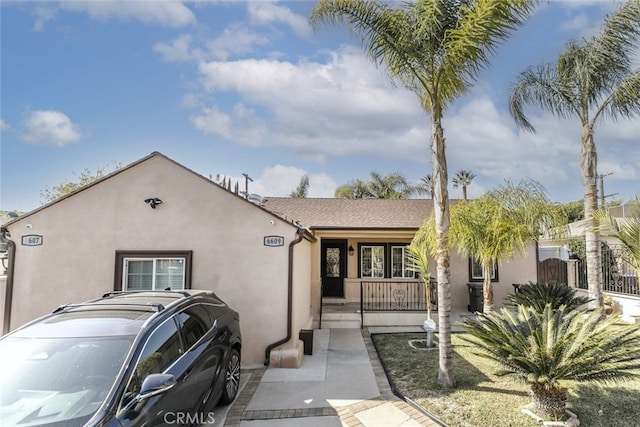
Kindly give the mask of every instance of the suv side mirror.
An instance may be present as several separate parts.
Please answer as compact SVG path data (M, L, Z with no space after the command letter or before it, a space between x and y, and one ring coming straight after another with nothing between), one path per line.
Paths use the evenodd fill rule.
M136 401L141 401L165 392L173 387L177 382L175 376L170 374L150 374L145 379L141 387L140 392L136 398Z

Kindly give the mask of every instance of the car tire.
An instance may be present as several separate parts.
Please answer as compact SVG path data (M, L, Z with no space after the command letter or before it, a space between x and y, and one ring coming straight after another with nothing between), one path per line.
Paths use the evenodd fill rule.
M235 349L231 349L230 352L225 370L225 378L220 404L225 405L230 404L236 397L238 392L240 379L240 353Z

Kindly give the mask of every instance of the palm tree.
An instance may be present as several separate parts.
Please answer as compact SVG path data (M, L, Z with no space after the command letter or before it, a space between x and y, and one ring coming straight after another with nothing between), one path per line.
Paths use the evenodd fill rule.
M369 191L368 183L359 179L357 179L347 184L342 185L337 188L335 192L335 197L338 198L356 199L361 198L367 198L371 197Z
M618 316L604 317L601 308L588 313L579 310L569 311L565 306L555 310L549 303L541 313L534 307L521 305L514 309L505 309L487 314L480 314L475 318L465 318L462 325L470 335L461 337L479 347L478 355L497 362L501 368L496 374L506 376L512 376L528 384L530 388L534 411L548 419L557 420L565 414L567 396L567 385L574 381L612 383L638 377L640 365L640 327L622 322Z
M438 288L439 344L439 383L446 387L454 387L456 382L452 367L451 329L450 316L451 312L448 232L449 226L449 200L447 187L448 175L442 119L447 106L470 89L478 72L488 63L488 57L496 44L505 39L531 13L535 0L420 0L402 3L398 9L387 3L364 0L320 0L312 11L311 21L315 28L322 22L344 24L360 36L367 53L377 66L384 65L391 79L413 91L419 98L422 106L431 117L432 136L431 145L434 185L434 210L437 238L436 264Z
M432 200L434 195L433 178L431 174L429 174L422 178L421 177L421 182L418 184L417 189L417 193L420 194L428 194Z
M502 261L512 258L518 253L525 253L527 245L538 240L542 232L558 233L566 219L562 209L552 204L545 194L543 188L536 182L528 180L515 184L507 182L503 185L468 203L460 203L453 206L451 217L451 241L460 253L474 258L482 267L484 280L483 291L484 313L491 312L494 306L493 289L491 274L492 267Z
M466 170L459 170L455 175L452 182L454 188L462 187L463 200L466 201L467 199L467 187L471 184L472 180L477 176L470 171Z
M594 213L595 218L599 221L599 232L605 235L617 238L622 245L623 249L621 256L623 260L635 269L640 277L640 196L637 196L635 200L628 203L628 209L625 209L625 217L617 219L612 217L603 210Z
M335 198L370 198L393 199L405 199L417 192L417 187L411 186L403 175L398 173L393 173L383 176L375 172L371 172L371 181L364 181L359 179L343 185L337 188L335 194Z
M409 184L404 176L398 173L394 173L384 176L381 175L375 172L371 172L371 180L369 183L369 190L373 198L396 199L406 199L415 193L415 188L410 185Z
M562 118L576 117L582 125L581 154L580 160L584 192L584 217L591 225L585 234L588 290L594 306L602 306L603 299L599 237L592 214L597 210L597 157L594 130L595 125L606 118L630 117L640 112L640 69L632 70L630 55L637 46L640 35L640 0L629 0L612 15L606 19L599 35L588 40L569 42L555 64L531 67L520 74L516 84L512 87L509 100L511 114L518 125L532 132L533 126L526 117L523 109L526 104L536 105Z

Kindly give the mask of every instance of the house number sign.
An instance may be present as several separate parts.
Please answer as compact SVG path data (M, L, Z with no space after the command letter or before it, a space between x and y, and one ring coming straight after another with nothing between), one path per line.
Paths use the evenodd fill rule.
M269 236L264 236L264 245L267 246L273 247L282 246L284 245L284 237L282 236L271 235Z
M22 237L22 242L21 242L23 246L39 246L43 244L43 236L39 235L25 235L23 236Z

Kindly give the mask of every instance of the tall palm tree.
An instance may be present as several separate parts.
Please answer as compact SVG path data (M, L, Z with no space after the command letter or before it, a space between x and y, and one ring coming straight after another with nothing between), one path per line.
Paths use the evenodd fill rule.
M501 368L496 374L514 377L530 385L532 402L537 412L549 420L557 419L564 415L568 391L566 387L576 382L616 383L628 379L638 378L640 365L640 327L622 322L618 316L604 317L601 308L586 314L580 310L569 311L564 305L556 310L549 303L541 313L534 307L520 305L515 310L509 309L480 315L475 319L463 319L463 326L470 335L462 338L480 347L477 354L498 363Z
M438 288L439 344L439 383L446 387L454 387L456 382L452 367L451 329L450 316L451 311L448 231L450 217L447 184L448 176L442 120L446 107L470 89L479 71L488 64L489 55L497 44L505 39L531 13L536 0L417 0L413 2L403 2L397 9L389 4L373 0L320 0L312 11L311 22L316 29L321 22L345 25L359 35L366 51L376 65L385 67L392 81L407 87L417 95L424 109L431 117L432 136L431 145L434 185L434 210L437 238L436 265Z
M433 175L429 174L421 178L421 182L418 184L417 188L417 193L420 194L428 194L432 200L434 196Z
M471 183L476 176L471 171L465 170L458 170L452 180L453 187L455 188L462 187L463 200L466 201L467 199L467 188Z
M525 116L524 106L530 103L563 118L577 118L582 125L581 150L580 161L584 194L584 217L591 224L585 234L588 290L594 306L602 306L603 301L599 235L595 226L593 214L597 209L597 156L593 130L596 124L607 118L614 120L620 117L630 117L640 112L640 69L632 70L630 56L637 46L640 35L640 0L629 0L612 15L606 19L600 33L588 40L569 42L560 54L556 63L530 67L520 74L516 84L512 87L509 99L510 111L517 124L527 130L533 131L534 127Z
M527 245L538 240L542 233L559 233L566 221L566 216L561 208L552 204L539 184L529 179L516 184L508 182L476 199L469 202L456 204L452 209L451 220L451 241L460 253L472 257L483 267L483 291L484 313L492 312L494 306L493 287L491 276L492 267L502 261L512 258L518 253L525 254Z

